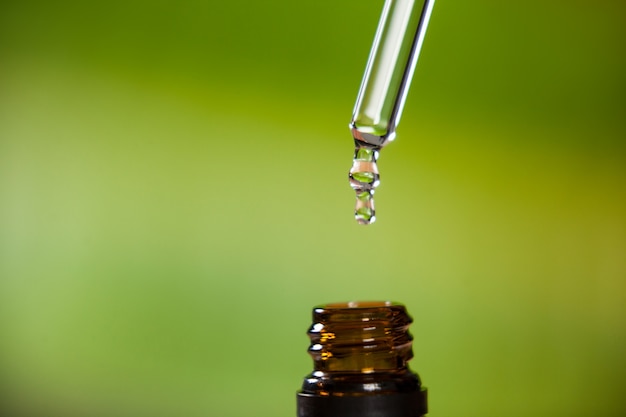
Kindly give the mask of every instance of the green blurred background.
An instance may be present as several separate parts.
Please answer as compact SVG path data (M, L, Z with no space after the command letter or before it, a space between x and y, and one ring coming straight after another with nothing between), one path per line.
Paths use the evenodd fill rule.
M625 416L623 390L626 383L626 3L615 1L437 1L397 138L381 155L382 184L377 193L378 223L367 228L356 224L352 216L354 197L347 180L353 145L347 126L383 2L349 0L220 2L212 0L71 2L6 0L0 3L0 407L8 417L295 417L295 392L312 365L306 351L311 306L330 301L389 299L405 302L414 318L414 367L429 388L432 417Z

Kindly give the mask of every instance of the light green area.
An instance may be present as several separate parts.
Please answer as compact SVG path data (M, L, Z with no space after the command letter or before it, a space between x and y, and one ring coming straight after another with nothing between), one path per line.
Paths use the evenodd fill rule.
M129 2L105 2L2 2L0 9L0 387L2 415L37 417L258 417L295 416L295 391L311 368L306 335L312 305L334 301L388 299L404 302L415 319L413 365L429 388L430 416L539 417L625 416L622 388L626 382L626 217L624 5L613 2L470 2L438 1L395 142L381 152L381 183L376 193L377 223L365 228L354 223L354 194L347 181L354 145L347 127L382 2L363 8L363 2Z

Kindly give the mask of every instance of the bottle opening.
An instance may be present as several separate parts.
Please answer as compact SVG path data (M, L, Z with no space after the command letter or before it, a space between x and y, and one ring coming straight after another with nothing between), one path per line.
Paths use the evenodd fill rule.
M400 306L400 304L395 302L387 301L352 301L348 302L344 302L330 303L320 306L320 308L331 309L342 309L365 308L375 308L396 306Z

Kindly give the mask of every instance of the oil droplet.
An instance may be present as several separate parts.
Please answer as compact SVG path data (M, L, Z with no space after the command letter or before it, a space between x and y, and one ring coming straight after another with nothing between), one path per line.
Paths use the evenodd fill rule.
M355 139L355 150L353 164L349 172L349 177L350 185L356 192L355 218L358 223L366 225L375 222L374 194L375 189L380 183L378 170L376 162L378 158L380 147Z

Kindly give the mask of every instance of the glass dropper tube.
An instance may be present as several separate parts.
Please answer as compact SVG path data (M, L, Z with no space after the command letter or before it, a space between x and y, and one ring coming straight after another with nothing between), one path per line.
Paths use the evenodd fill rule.
M357 98L350 126L355 142L355 151L353 167L350 171L350 183L357 195L355 217L359 223L368 224L375 221L373 198L374 190L379 185L379 177L376 162L380 149L394 139L396 129L401 115L420 50L422 45L435 0L416 1L412 0L386 0L371 50L365 72Z

